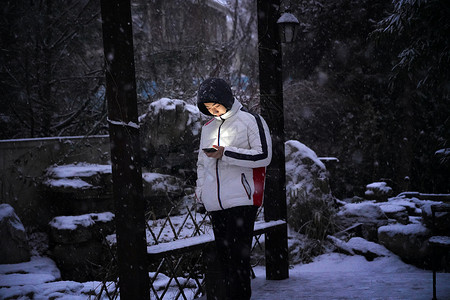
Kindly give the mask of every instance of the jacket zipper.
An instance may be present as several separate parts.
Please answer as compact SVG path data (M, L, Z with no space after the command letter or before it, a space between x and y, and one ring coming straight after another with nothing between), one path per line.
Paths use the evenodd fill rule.
M251 200L251 188L248 182L244 173L242 173L241 176L241 182L247 195L249 200Z
M222 210L224 209L220 196L220 187L219 170L219 166L218 168L219 163L219 159L217 159L216 162L216 171L217 189L217 196L219 204ZM225 120L222 120L222 122L219 127L218 130L218 146L220 146L220 135L221 127L223 124Z

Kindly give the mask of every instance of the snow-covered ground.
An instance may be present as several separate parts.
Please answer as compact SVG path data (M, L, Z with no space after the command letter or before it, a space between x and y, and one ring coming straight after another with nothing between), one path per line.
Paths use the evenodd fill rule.
M258 300L322 299L432 299L432 272L406 264L397 256L383 246L355 236L347 242L341 241L339 245L349 253L371 252L378 256L370 262L360 255L346 255L338 253L327 253L315 258L312 263L291 265L289 279L278 281L265 280L265 268L261 266L255 268L256 279L252 280L253 290L252 299ZM104 285L98 281L85 282L63 281L54 261L35 251L31 261L17 264L0 265L0 299L95 299L103 288L112 293L116 290L115 283L109 282ZM375 218L383 211L391 211L393 205L415 208L415 203L425 204L422 208L427 209L432 201L395 197L384 203L366 201L359 203L346 203L341 209L340 213ZM450 273L437 273L437 299L450 299ZM396 223L381 227L380 230L421 232L424 227L415 219L418 217L410 217L410 224L404 225ZM162 227L163 220L158 220L149 225L165 240L172 240L172 231ZM179 230L179 237L189 237L189 228L193 227L189 220L185 221L183 216L176 216L172 221L176 228L181 224L186 224L186 232ZM170 280L165 275L159 274L155 283L161 290ZM192 299L196 282L186 282L193 290L186 290L186 295ZM83 226L87 222L80 222L76 217L61 220ZM169 299L178 292L174 284L164 299ZM295 236L290 229L290 243L296 242ZM202 215L194 215L197 223L202 220ZM103 291L101 299L109 299ZM110 242L114 242L114 236L110 236ZM179 282L186 279L178 278ZM148 234L146 239L151 240Z
M258 300L325 299L432 299L432 275L431 271L419 269L413 266L403 263L398 257L379 245L368 242L363 246L370 247L372 252L385 254L369 262L362 256L357 255L352 256L336 253L329 253L316 257L312 263L295 265L291 267L289 280L271 281L265 280L265 268L261 266L255 268L256 279L252 280L253 290L252 299ZM30 262L0 266L0 299L94 299L102 287L101 282L87 282L59 281L59 271L51 259L44 257L34 256ZM438 299L450 299L450 273L437 273L437 293ZM109 291L114 291L114 283L109 283L108 287ZM162 286L167 279L161 277Z
M359 238L354 238L347 242L340 242L344 249L350 249L349 253L361 253L351 251L354 247L365 252L369 251L378 255L373 261L367 261L362 255L347 255L336 253L329 253L316 257L312 263L292 265L289 279L278 281L265 281L265 267L255 267L256 279L252 280L254 300L274 299L278 300L303 299L432 299L432 272L403 263L400 258L382 246ZM113 294L116 283L110 282L105 285L98 281L78 282L61 280L60 272L53 260L35 252L30 262L0 266L0 299L95 299L104 287ZM339 215L363 217L369 219L376 219L393 212L406 209L415 212L415 216L410 216L408 224L391 223L378 229L382 231L410 233L419 233L427 230L418 217L422 209L429 210L433 201L410 198L399 195L386 202L366 201L359 203L348 203L341 201ZM99 173L110 172L109 166L79 164L55 167L50 170L55 180L87 176L92 172ZM110 213L66 216L55 218L50 225L59 229L74 229L80 226L90 226L93 221L109 221L114 216ZM180 238L191 237L194 226L190 219L186 221L184 216L176 216L170 219ZM450 273L437 273L437 299L450 299ZM161 241L173 241L173 230L169 227L164 227L165 220L156 220L149 223L149 227L157 233ZM164 287L170 279L161 273L155 282L156 286ZM384 183L378 182L367 186L372 190L389 191ZM175 285L164 299L170 299L177 291ZM203 221L203 215L193 214L197 224ZM143 179L150 180L162 175L146 174ZM77 182L65 183L74 188L84 188ZM286 165L297 173L301 173L297 166ZM152 235L147 232L147 241L153 245ZM115 235L109 235L108 242L115 243ZM315 154L308 152L306 154L317 160ZM195 282L187 282L187 286L195 287ZM186 292L187 296L193 298L192 290ZM103 291L101 299L110 299ZM177 278L180 282L187 279ZM295 239L290 239L290 243L294 243Z
M255 273L257 277L253 282L253 299L263 300L276 299L280 300L299 299L403 299L432 299L432 272L424 270L405 264L396 256L380 257L370 262L361 256L351 256L335 253L329 253L317 257L313 263L294 266L290 271L290 278L282 281L265 281L265 270L261 267L255 268ZM437 299L450 299L450 273L437 273Z

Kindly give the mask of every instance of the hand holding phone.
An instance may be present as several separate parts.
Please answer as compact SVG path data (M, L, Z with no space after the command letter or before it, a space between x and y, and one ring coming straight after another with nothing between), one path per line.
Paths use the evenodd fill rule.
M219 150L216 148L211 147L209 148L202 148L203 151L209 153L215 152Z

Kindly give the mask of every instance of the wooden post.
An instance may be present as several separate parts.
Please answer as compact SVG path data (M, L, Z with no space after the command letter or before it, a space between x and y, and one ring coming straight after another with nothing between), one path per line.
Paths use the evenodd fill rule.
M104 51L106 70L106 97L108 105L108 117L111 147L112 172L117 242L117 248L120 294L121 299L127 300L144 299L149 299L150 295L147 262L145 227L145 203L143 199L143 192L139 133L135 74L131 11L129 0L101 0L101 7Z
M284 123L282 80L282 58L280 38L276 22L279 16L280 0L257 0L258 26L259 73L261 113L270 127L273 144L273 156L272 161L267 170L266 184L264 200L264 212L266 221L287 219L285 178ZM287 236L287 225L266 234L265 252L266 258L266 278L270 280L285 279L289 277L289 270Z

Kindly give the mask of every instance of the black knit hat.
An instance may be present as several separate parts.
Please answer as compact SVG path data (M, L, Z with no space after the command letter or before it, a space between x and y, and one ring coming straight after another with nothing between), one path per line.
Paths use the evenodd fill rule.
M212 116L212 115L205 106L204 103L218 103L224 106L227 110L227 111L231 109L234 102L234 98L231 89L229 85L225 80L218 78L209 78L204 81L201 84L198 91L197 101L197 105L199 109L203 114Z

